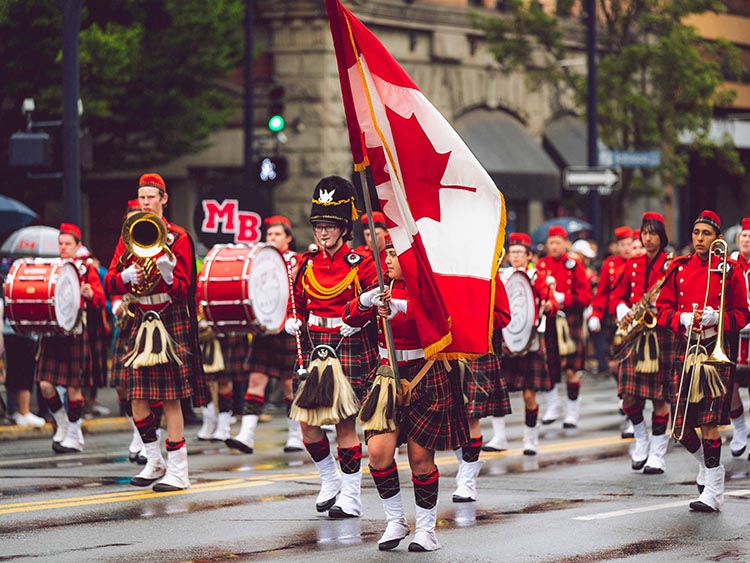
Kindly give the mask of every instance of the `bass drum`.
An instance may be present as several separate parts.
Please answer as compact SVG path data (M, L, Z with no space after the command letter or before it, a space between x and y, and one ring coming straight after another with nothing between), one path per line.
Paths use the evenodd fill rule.
M79 332L83 308L78 270L73 263L58 260L20 259L13 262L4 286L5 313L10 325L16 333L27 335L71 335Z
M503 348L509 355L521 355L528 351L536 341L536 304L532 285L527 274L521 271L514 271L504 282L509 301L511 314L511 322L502 330Z
M198 301L206 322L219 334L236 333L252 333L258 335L268 335L277 334L282 330L287 317L287 309L290 297L287 267L283 255L272 245L263 243L252 246L236 244L220 244L212 247L205 259L198 281Z

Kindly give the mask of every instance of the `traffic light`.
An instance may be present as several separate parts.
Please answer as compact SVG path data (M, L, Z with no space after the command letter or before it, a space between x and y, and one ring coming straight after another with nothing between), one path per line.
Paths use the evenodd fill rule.
M284 102L285 88L281 85L278 84L271 87L268 95L269 99L268 118L267 125L269 130L273 133L280 133L285 128L284 107Z
M255 162L256 178L260 186L272 187L287 180L288 174L287 159L283 156L272 156L263 156Z

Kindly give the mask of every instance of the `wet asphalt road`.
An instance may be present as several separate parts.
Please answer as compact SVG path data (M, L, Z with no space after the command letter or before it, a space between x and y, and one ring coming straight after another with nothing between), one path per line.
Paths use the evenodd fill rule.
M746 457L732 458L726 445L721 453L728 477L724 512L714 515L689 513L687 504L697 496L694 483L696 466L693 458L677 446L667 455L667 474L650 477L630 469L628 451L631 442L619 439L623 417L618 414L612 380L591 378L584 383L581 427L576 431L562 431L560 423L542 427L539 456L521 455L522 414L508 418L509 452L481 454L485 462L478 485L478 503L457 504L450 501L458 462L449 451L438 454L441 477L438 535L444 549L432 554L407 553L407 540L394 552L378 553L376 543L384 527L381 505L369 474L363 477L363 518L335 522L315 512L314 503L318 490L317 474L306 453L282 454L286 425L280 417L260 426L254 455L235 453L220 443L199 442L194 437L198 427L187 428L192 486L186 492L159 494L129 486L128 481L139 469L127 461L128 432L89 435L84 454L56 456L47 438L0 442L0 561L62 562L303 561L483 561L583 563L606 561L750 562L750 464ZM407 516L413 522L413 497L404 451L398 458ZM514 413L522 413L521 397L513 395Z

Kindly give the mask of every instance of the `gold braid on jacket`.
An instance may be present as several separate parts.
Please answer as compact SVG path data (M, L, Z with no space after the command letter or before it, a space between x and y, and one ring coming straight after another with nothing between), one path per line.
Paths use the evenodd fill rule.
M356 296L361 293L361 286L358 277L358 267L352 268L342 281L331 287L325 287L316 279L314 275L312 262L308 262L302 277L302 283L306 292L313 297L320 300L326 300L334 298L342 294L353 282Z

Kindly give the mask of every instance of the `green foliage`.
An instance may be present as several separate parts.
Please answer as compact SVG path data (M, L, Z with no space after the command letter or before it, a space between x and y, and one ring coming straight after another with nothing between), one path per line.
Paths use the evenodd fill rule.
M740 75L742 71L739 51L726 40L708 41L699 37L695 29L682 23L686 16L710 11L719 13L726 10L721 0L610 0L597 2L599 20L598 95L599 137L611 149L626 150L661 149L663 165L657 172L662 184L680 184L687 175L687 151L680 149L686 132L695 140L690 148L721 163L732 173L743 173L743 167L731 142L719 144L709 142L708 131L715 106L727 107L735 93L719 88L724 81ZM509 15L500 17L473 15L475 25L485 32L489 48L504 71L523 68L534 86L544 81L558 93L557 106L572 113L586 106L586 66L571 67L560 62L585 57L585 27L576 20L561 16L583 9L580 0L558 2L557 16L549 16L532 3L513 0L509 5ZM655 183L654 172L645 170L638 173L624 172L623 187L617 196L622 201L630 193L653 193Z
M80 35L80 86L84 109L81 126L89 129L95 140L95 170L102 171L157 164L203 148L209 135L224 126L238 102L221 83L240 62L243 52L243 33L244 3L240 0L114 0L99 2L84 1ZM0 120L0 144L19 126L21 99L30 96L35 97L37 108L34 119L59 118L61 110L61 61L62 25L59 2L44 0L0 0Z

